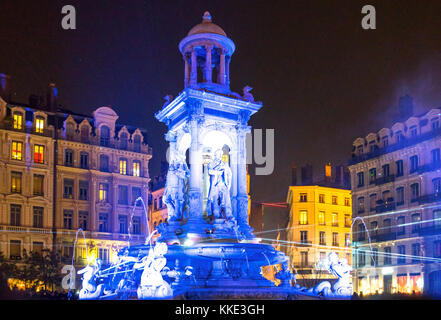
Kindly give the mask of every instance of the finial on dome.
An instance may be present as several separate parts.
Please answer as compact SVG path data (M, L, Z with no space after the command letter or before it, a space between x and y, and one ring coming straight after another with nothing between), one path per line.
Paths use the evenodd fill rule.
M211 22L212 20L212 18L209 12L207 11L206 11L203 16L203 22Z

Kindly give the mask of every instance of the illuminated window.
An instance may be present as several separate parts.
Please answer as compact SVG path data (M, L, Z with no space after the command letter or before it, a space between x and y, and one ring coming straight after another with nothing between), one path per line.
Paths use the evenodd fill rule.
M338 204L337 197L338 196L332 196L332 203L333 205L337 205Z
M15 112L13 115L13 128L15 129L19 129L19 130L23 129L23 114L18 112Z
M34 162L37 163L44 163L44 146L40 145L34 145Z
M338 213L332 213L332 226L338 226Z
M325 225L325 213L324 211L320 211L318 215L319 225Z
M323 194L319 194L319 203L325 203L325 195Z
M120 159L119 163L120 173L120 174L125 175L127 174L127 160L125 159Z
M108 199L108 184L102 183L100 183L99 188L99 200L102 201L107 201Z
M346 215L344 216L345 222L345 227L351 227L351 219L350 215Z
M43 196L44 194L44 175L35 175L34 173L33 180L33 193L34 195Z
M300 193L300 202L307 202L307 194L305 193Z
M345 233L345 245L346 247L350 247L351 245L351 237L349 233Z
M299 222L301 225L305 225L308 224L308 218L307 211L300 211L300 215Z
M44 129L44 118L40 116L37 116L35 122L35 129L37 133L43 133Z
M22 173L20 172L11 172L11 193L21 193L22 187Z
M12 159L18 160L22 160L23 144L22 142L13 141L12 144Z
M345 203L344 201L346 207L347 205L349 208L350 204L350 198L345 198Z
M140 162L138 161L133 161L133 176L139 177L140 175Z

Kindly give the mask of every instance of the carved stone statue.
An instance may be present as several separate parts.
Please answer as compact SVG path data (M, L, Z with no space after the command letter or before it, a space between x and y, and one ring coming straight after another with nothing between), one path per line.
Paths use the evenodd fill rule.
M289 269L288 262L284 262L282 265L282 269L278 271L275 275L275 278L280 280L280 286L283 287L290 287L295 285L296 279L296 275L292 273Z
M254 98L252 94L250 92L252 89L253 88L249 86L245 86L243 89L243 99L247 101L254 102Z
M83 274L82 281L82 288L79 293L79 299L92 299L96 298L100 296L102 292L103 286L102 284L96 286L95 278L98 272L100 271L102 263L100 259L96 259L92 265L87 264L87 266L76 273Z
M178 221L183 219L183 214L186 202L187 202L188 178L189 180L190 173L189 169L183 157L178 155L174 161L173 159L169 166L164 194L163 197L163 201L167 207L168 217L168 221Z
M214 154L214 158L208 165L208 173L210 177L210 184L207 205L207 211L213 215L217 219L222 217L220 213L224 210L225 218L229 220L234 220L232 213L232 209L230 197L230 191L232 180L232 173L227 163L222 160L222 150L216 150Z

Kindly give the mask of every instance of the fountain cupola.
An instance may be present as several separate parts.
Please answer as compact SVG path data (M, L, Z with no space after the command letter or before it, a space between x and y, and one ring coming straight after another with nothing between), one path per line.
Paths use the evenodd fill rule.
M179 43L179 49L183 56L185 64L185 79L184 81L185 87L201 88L220 93L230 93L229 68L231 57L235 50L234 42L228 38L224 30L213 22L210 14L207 10L203 16L202 22L193 27L185 38Z

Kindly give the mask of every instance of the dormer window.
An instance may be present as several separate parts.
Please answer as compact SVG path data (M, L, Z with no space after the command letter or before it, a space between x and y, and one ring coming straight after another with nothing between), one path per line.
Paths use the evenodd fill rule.
M81 128L80 132L81 136L81 142L84 143L89 143L89 129L87 125L83 125Z
M358 155L362 155L363 153L363 146L361 145L360 144L357 148Z
M120 149L125 150L127 150L128 142L128 136L126 132L122 132L120 135Z
M369 152L374 152L375 150L375 141L373 140L369 142Z
M23 114L20 112L14 112L13 117L13 128L15 129L22 130L23 128Z
M398 143L402 141L403 139L402 135L402 131L398 131L395 133L396 137L396 142Z
M384 148L388 147L388 136L384 136L382 139L383 147Z
M437 130L439 127L439 118L435 118L431 119L432 130Z
M110 129L106 126L102 126L100 130L100 145L105 147L109 146L110 140Z
M35 122L35 129L36 133L43 133L44 129L44 117L40 116L37 116Z
M73 123L69 122L66 125L66 139L71 140L73 140L75 128L75 125Z
M416 137L417 135L417 126L413 125L415 126L411 126L410 129L410 136L412 137Z
M137 134L134 138L134 151L136 152L140 152L141 150L141 137L138 135Z

